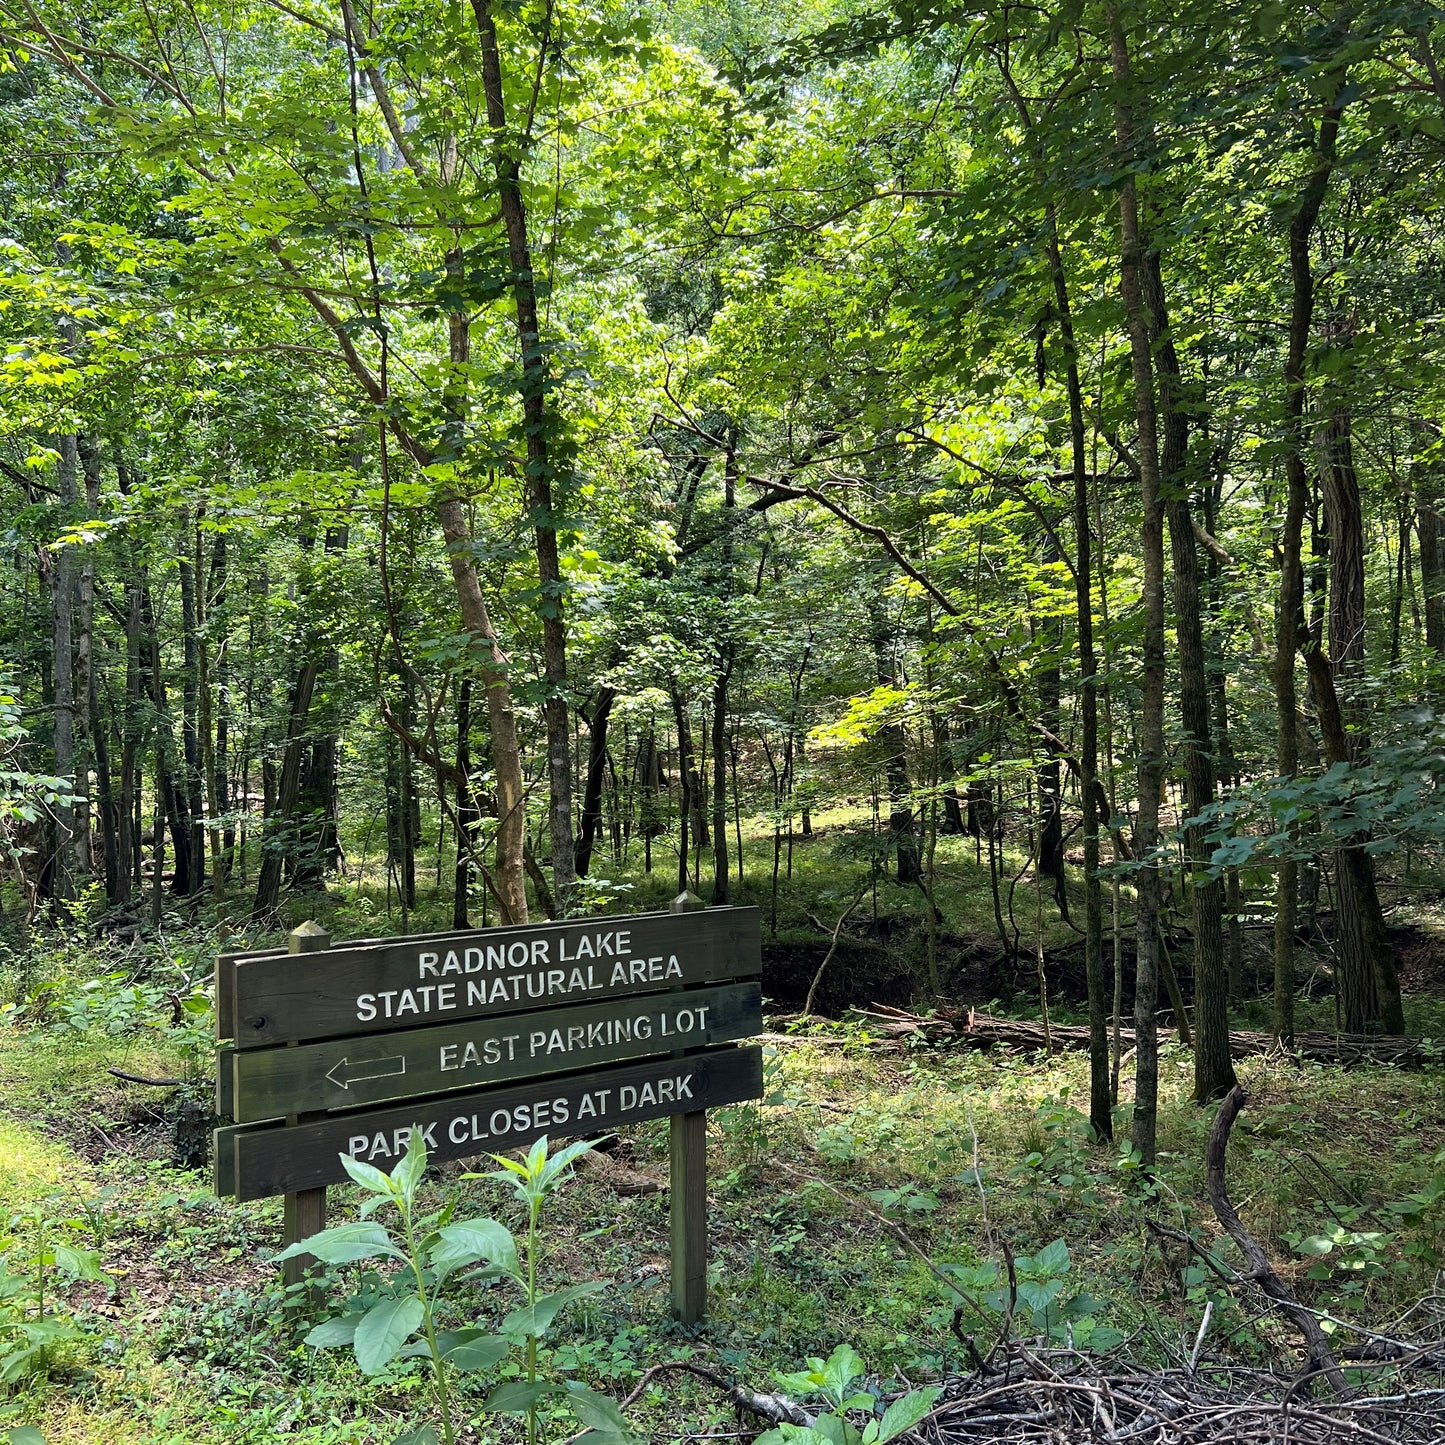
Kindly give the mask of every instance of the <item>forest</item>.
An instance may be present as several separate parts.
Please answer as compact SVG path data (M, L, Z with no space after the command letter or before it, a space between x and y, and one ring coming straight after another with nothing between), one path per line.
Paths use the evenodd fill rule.
M0 1437L9 1443L679 1441L1438 1442L1445 1428L1445 474L1445 7L1416 3L935 0L0 0ZM766 1096L709 1114L710 1313L696 1328L667 1318L668 1132L659 1120L476 1174L420 1157L331 1193L331 1223L376 1217L403 1238L284 1284L282 1205L218 1198L211 1181L218 953L276 947L308 920L339 941L651 913L670 905L759 911ZM480 1274L436 1262L456 1211L496 1214Z

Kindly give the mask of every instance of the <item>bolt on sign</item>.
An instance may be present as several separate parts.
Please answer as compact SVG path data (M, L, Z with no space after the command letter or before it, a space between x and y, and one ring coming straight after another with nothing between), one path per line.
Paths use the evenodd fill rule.
M762 1031L760 922L757 908L703 909L686 893L665 913L359 942L334 947L314 924L295 930L290 949L223 955L217 960L218 1112L236 1122L216 1132L216 1192L244 1199L287 1195L287 1219L324 1219L324 1188L347 1179L340 1154L390 1169L416 1127L435 1161L527 1146L543 1135L591 1134L662 1116L672 1119L674 1308L685 1321L702 1315L706 1275L705 1110L762 1096L761 1050L736 1045Z

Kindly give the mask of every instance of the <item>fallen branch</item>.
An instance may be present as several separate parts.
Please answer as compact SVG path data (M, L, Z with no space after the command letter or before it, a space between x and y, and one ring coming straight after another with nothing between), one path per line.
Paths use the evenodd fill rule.
M1229 1197L1225 1175L1227 1148L1232 1127L1248 1097L1237 1084L1220 1104L1209 1134L1206 1150L1206 1189L1214 1213L1249 1265L1249 1276L1296 1326L1305 1338L1310 1373L1323 1373L1338 1397L1349 1398L1352 1393L1315 1314L1300 1304L1281 1281L1260 1246L1244 1226Z
M126 1082L153 1087L179 1087L183 1081L175 1078L154 1079L130 1073L110 1066L106 1072Z
M1420 1040L1402 1036L1310 1032L1298 1034L1290 1047L1283 1050L1271 1034L1253 1031L1232 1031L1230 1038L1231 1056L1238 1059L1278 1052L1285 1057L1344 1066L1371 1064L1417 1069L1440 1060L1437 1050ZM1033 1051L1046 1049L1044 1030L1039 1023L943 1008L924 1016L876 1003L853 1012L871 1022L877 1033L886 1038L922 1038L936 1043L955 1042L978 1048L1002 1047ZM1088 1026L1051 1024L1050 1032L1054 1049L1088 1050L1089 1044ZM1120 1037L1125 1051L1134 1047L1135 1036L1132 1028L1121 1028ZM1176 1030L1160 1029L1160 1042L1178 1038Z

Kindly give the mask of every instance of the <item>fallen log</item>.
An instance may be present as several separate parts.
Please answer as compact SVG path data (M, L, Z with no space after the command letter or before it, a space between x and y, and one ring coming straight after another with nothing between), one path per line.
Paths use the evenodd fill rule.
M1042 1023L998 1017L971 1010L940 1009L923 1016L877 1003L853 1013L868 1020L873 1030L887 1039L920 1039L936 1043L956 1043L979 1048L997 1047L1031 1051L1047 1048ZM1282 1051L1270 1033L1234 1030L1230 1038L1231 1056L1238 1059L1278 1052L1298 1060L1352 1066L1366 1063L1416 1069L1441 1060L1442 1052L1431 1042L1402 1036L1312 1032L1297 1034L1292 1046ZM1088 1050L1088 1026L1051 1024L1053 1049ZM1119 1038L1125 1052L1135 1047L1134 1029L1121 1027ZM1176 1030L1159 1029L1160 1043L1177 1039Z

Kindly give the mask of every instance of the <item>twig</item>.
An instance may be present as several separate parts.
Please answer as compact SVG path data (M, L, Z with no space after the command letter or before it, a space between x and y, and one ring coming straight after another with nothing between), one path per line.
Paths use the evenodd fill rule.
M155 1087L178 1087L184 1082L176 1078L155 1079L137 1075L110 1066L106 1072L126 1082Z

